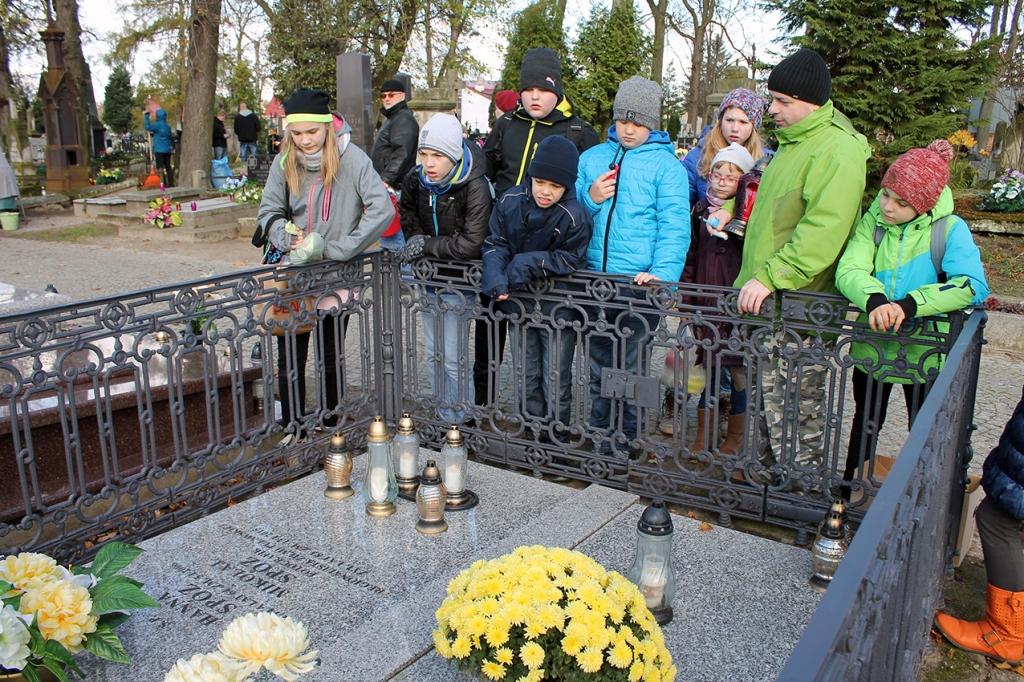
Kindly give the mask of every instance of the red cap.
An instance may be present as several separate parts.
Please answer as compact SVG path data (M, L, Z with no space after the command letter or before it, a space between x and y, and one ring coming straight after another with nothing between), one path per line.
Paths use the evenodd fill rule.
M515 109L520 97L519 93L511 90L504 90L497 93L494 97L495 106L499 111L506 112Z
M947 140L936 140L924 148L912 149L900 156L888 169L882 181L882 186L894 191L920 214L926 213L933 209L949 180L949 163L955 155L952 145Z

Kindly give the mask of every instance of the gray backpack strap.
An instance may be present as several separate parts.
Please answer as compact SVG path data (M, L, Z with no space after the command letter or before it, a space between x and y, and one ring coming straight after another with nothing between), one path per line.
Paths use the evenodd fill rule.
M874 231L874 243L877 248L881 243L884 237L886 232L885 228L880 225L876 224Z
M932 227L930 247L931 259L940 283L945 283L947 278L942 266L946 248L947 233L955 218L953 215L948 215L933 222Z

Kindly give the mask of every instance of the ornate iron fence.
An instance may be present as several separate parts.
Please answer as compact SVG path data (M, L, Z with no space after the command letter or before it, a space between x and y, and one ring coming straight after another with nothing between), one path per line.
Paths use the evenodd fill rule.
M80 561L106 539L143 537L204 513L226 499L314 469L325 437L338 428L358 446L374 413L393 423L403 410L415 414L426 441L437 443L451 421L461 422L476 458L530 471L590 481L717 512L723 525L744 517L791 527L805 543L834 495L846 486L856 522L878 493L882 470L867 445L878 429L877 417L865 420L863 444L846 467L855 375L916 376L929 388L938 376L937 357L949 351L963 323L963 315L915 321L897 335L872 332L843 298L820 295L776 294L757 318L737 314L736 290L669 283L641 287L615 276L590 273L539 282L500 303L479 296L480 264L420 261L404 273L382 252L346 264L326 263L283 270L261 269L0 319L0 532L6 552L33 549ZM695 401L702 392L697 367L707 367L709 394L699 412L707 438L693 444ZM746 409L728 409L743 396L719 388L726 379L749 387ZM278 433L306 437L297 444L280 445ZM868 390L866 402L880 404L881 392ZM283 310L283 327L268 311ZM901 430L894 412L888 431ZM262 355L251 360L257 341Z
M951 556L959 524L968 464L972 458L973 412L986 315L979 310L970 317L928 399L923 405L898 460L866 516L834 578L778 680L867 681L915 679L925 650L938 596Z

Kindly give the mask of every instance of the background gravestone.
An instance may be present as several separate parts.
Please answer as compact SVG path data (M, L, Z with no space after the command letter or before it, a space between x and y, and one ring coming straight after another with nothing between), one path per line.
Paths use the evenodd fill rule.
M338 56L336 64L337 100L338 110L353 129L351 141L369 155L374 142L374 99L372 91L372 82L369 56L357 53L345 53Z
M276 155L266 154L259 154L255 155L250 155L247 160L247 174L248 180L258 183L261 187L265 187L268 179L271 166Z

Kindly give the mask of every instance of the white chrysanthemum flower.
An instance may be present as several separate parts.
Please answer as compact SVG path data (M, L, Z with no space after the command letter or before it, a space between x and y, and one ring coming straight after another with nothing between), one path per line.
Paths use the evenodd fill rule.
M294 682L300 675L310 672L316 665L313 660L318 652L301 653L309 646L308 631L302 623L267 612L248 614L234 620L227 628L222 636L218 648L225 655L241 661L240 673L244 676L252 675L262 667L290 682Z
M30 654L28 644L30 640L30 635L26 626L18 613L10 606L4 606L0 611L0 667L10 670L21 670Z
M241 682L246 678L239 675L239 664L217 652L209 654L195 655L190 660L179 659L173 668L165 675L164 682Z

